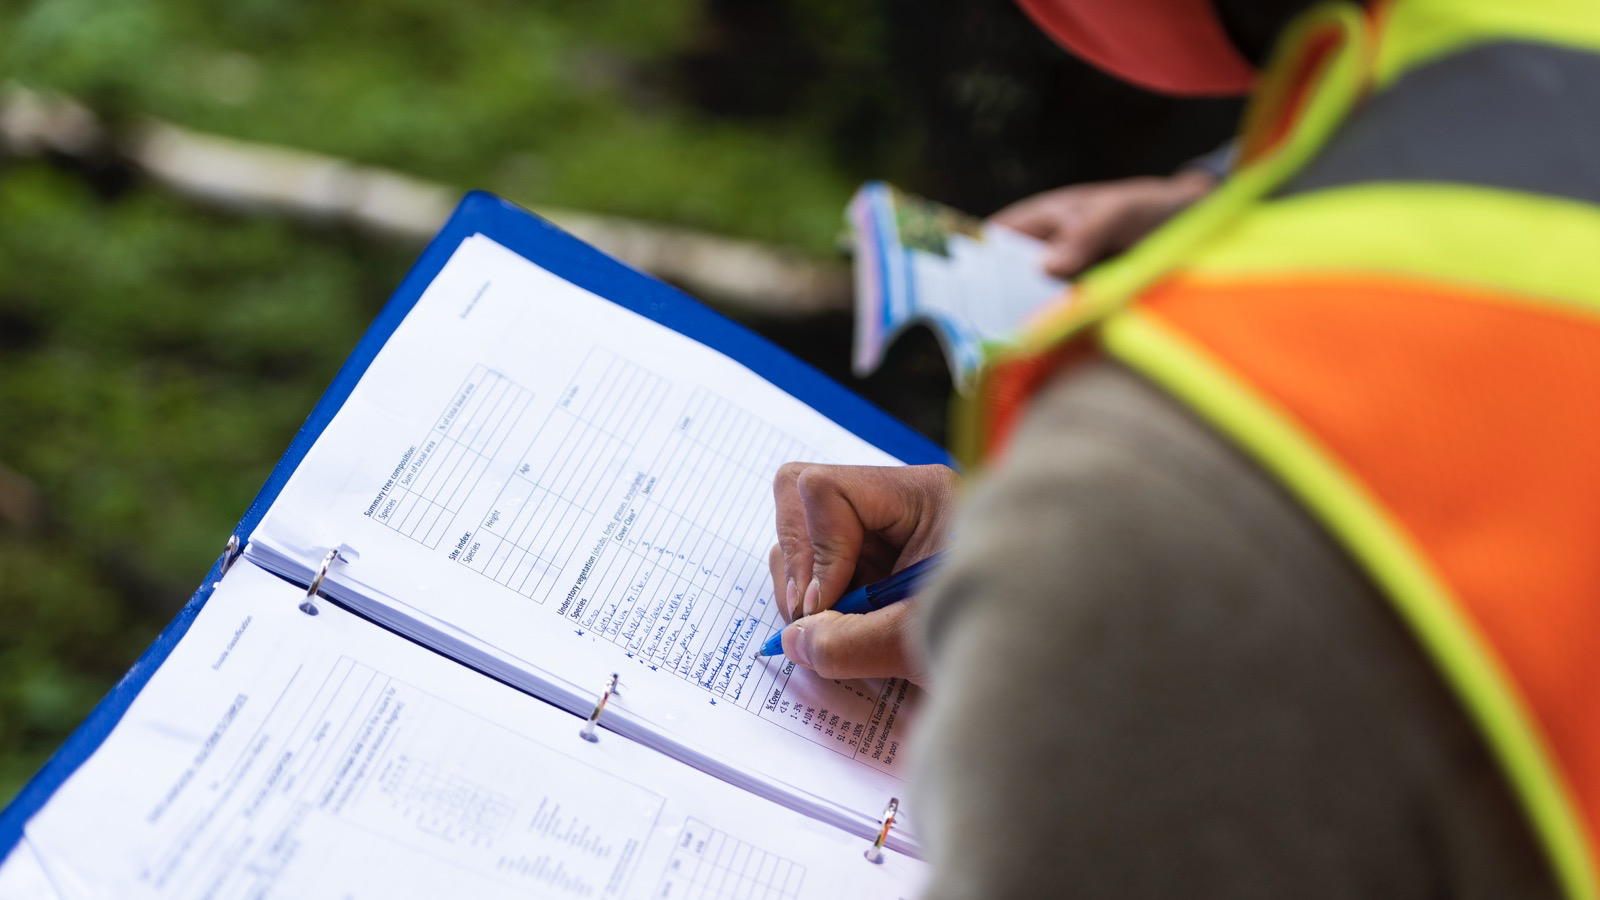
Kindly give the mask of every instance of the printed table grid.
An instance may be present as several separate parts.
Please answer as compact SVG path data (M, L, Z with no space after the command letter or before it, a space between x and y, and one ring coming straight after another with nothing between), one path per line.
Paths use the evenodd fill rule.
M776 627L761 621L772 599L765 557L746 548L765 545L773 514L770 471L734 458L788 459L811 455L803 445L725 399L702 388L693 393L674 431L646 472L661 473L649 502L642 504L631 530L607 548L610 553L597 564L587 594L608 600L572 611L570 617L630 651L723 698L749 708L759 705L763 691L747 691L747 683L756 666L755 649ZM699 524L719 517L729 540Z
M652 418L660 415L670 386L663 378L601 347L591 349L514 465L482 519L471 530L452 523L467 488L484 473L472 464L483 448L500 446L532 400L526 391L481 367L475 368L431 433L441 438L421 447L401 487L436 499L424 513L397 508L396 520L437 544L448 533L456 547L450 558L539 604L550 604L582 634L609 640L640 663L697 685L716 703L729 703L841 754L874 765L889 748L875 739L895 685L852 686L851 695L825 707L795 704L784 693L795 667L757 657L757 649L780 627L766 559L773 524L772 474L785 460L822 458L800 440L705 386L692 390L648 461L629 469Z
M457 775L442 775L435 764L416 762L403 755L397 759L393 769L385 773L384 792L390 795L397 806L409 812L421 830L450 841L462 840L475 845L488 844L505 831L516 809L515 803L508 797Z
M480 364L474 367L428 434L418 442L392 494L393 503L373 518L431 549L436 548L494 457L531 403L533 393Z
M473 535L474 544L457 561L540 604L548 600L551 583L589 538L581 525L597 517L604 492L616 482L616 462L630 455L650 414L665 396L667 385L662 378L605 350L593 349L563 392L550 419L542 426ZM552 436L558 441L541 466L533 458Z
M681 837L667 863L661 882L654 894L658 898L703 898L707 900L792 900L799 896L805 873L804 867L792 861L747 844L694 818L686 821Z

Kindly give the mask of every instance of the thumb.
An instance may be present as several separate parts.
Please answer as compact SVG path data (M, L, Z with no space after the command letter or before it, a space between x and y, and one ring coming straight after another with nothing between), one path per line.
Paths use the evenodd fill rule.
M796 620L782 634L784 656L826 678L903 677L920 684L927 684L919 656L907 642L916 604L913 599L865 614L842 614L832 609Z
M1041 258L1041 266L1045 273L1056 278L1067 279L1077 274L1093 260L1091 254L1099 249L1090 245L1091 241L1085 235L1075 235L1070 237L1059 237L1048 245Z
M955 484L953 471L941 465L878 467L810 466L799 474L794 484L805 510L805 520L812 557L810 584L804 586L802 609L809 614L834 604L845 592L858 567L869 533L900 549L917 546L934 535L942 537Z

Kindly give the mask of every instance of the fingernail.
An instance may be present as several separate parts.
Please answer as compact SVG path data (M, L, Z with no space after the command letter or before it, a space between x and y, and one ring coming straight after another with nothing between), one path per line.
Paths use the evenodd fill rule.
M787 580L787 585L785 605L791 620L799 617L799 611L797 607L797 585L792 577Z
M792 661L807 668L811 667L809 637L802 625L794 623L785 632L785 646L784 655Z
M803 614L810 615L818 611L820 603L820 582L814 578L806 588L803 604Z

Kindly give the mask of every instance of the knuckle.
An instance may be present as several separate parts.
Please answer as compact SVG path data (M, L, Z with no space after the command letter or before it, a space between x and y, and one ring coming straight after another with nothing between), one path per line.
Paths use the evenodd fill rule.
M806 528L803 521L797 522L779 519L776 529L778 546L784 555L792 555L796 550L799 544L806 539Z

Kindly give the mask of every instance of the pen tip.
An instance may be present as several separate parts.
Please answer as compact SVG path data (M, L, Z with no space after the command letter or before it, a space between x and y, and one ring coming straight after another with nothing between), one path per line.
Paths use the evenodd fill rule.
M780 630L772 635L758 650L757 655L761 657L767 657L781 655L783 651L781 639L782 631Z

